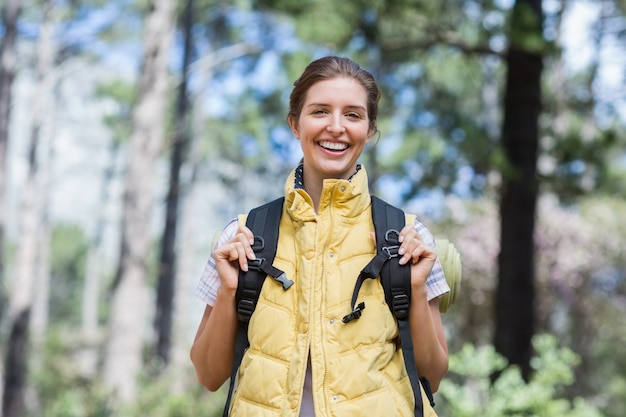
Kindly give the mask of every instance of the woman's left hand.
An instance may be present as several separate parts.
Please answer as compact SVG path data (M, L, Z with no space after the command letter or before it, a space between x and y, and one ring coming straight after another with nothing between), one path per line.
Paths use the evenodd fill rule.
M399 263L403 265L411 262L411 283L413 288L425 288L427 279L437 258L436 250L424 243L415 229L412 225L407 225L401 231L399 235L399 240L401 244L398 252L401 256Z

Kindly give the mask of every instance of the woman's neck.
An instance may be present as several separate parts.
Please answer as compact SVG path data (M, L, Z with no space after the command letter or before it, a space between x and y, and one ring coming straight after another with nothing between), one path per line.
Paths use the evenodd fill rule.
M320 202L323 186L323 181L306 181L305 179L304 185L304 189L311 198L313 203L314 208L316 213L318 212L319 202Z

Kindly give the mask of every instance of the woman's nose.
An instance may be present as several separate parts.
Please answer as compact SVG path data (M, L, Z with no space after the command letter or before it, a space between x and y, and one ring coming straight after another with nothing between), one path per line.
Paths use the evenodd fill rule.
M345 132L345 128L343 124L343 120L341 116L342 115L333 115L330 120L327 129L330 133L336 135Z

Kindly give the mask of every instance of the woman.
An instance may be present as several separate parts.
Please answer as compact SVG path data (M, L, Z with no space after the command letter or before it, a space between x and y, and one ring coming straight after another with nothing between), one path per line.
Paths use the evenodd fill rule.
M279 243L274 264L296 283L288 292L266 282L249 325L250 346L241 364L230 416L412 416L414 399L397 341L398 326L385 302L382 288L378 280L367 280L358 297L369 301L361 319L345 324L341 319L348 312L356 278L375 252L367 175L358 160L365 146L377 132L376 119L380 93L372 75L347 58L325 57L310 63L297 81L291 94L288 122L295 138L300 141L304 156L301 163L289 176L285 185L285 202L281 219ZM237 320L234 302L240 268L245 271L254 254L251 248L253 234L234 219L226 227L212 254L197 291L207 305L191 350L191 356L199 381L211 391L217 390L230 376L233 360ZM411 288L410 320L416 366L420 376L427 377L435 392L448 367L448 353L438 307L438 298L449 290L435 253L433 236L416 220L401 230L400 264L411 263Z

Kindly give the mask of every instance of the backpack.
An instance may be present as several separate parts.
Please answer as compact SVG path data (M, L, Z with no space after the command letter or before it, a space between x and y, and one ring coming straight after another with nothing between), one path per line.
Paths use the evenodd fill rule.
M402 350L406 368L414 394L415 402L415 416L436 415L432 409L435 404L428 379L418 376L414 359L408 317L411 292L409 264L401 265L390 260L399 257L398 250L400 246L399 233L406 223L405 215L402 210L372 195L372 216L375 229L377 252L373 259L362 269L356 281L351 303L352 311L343 317L343 322L347 323L360 317L365 306L364 302L357 304L359 290L366 279L375 279L380 276L385 295L386 302L398 323ZM256 307L263 283L268 276L280 283L286 292L294 283L283 272L272 265L277 249L280 219L282 215L284 196L251 210L246 218L246 225L254 234L254 243L252 247L257 259L248 260L248 272L240 271L236 299L236 307L239 320L236 341L235 352L228 395L225 406L223 416L227 417L234 389L236 377L245 351L249 345L248 336L248 323ZM453 253L451 258L458 262L458 255L453 246L446 241L446 248ZM424 400L428 401L426 408L430 407L430 414L425 414ZM445 308L455 299L448 297ZM449 285L455 294L458 286ZM455 282L460 280L460 270Z

